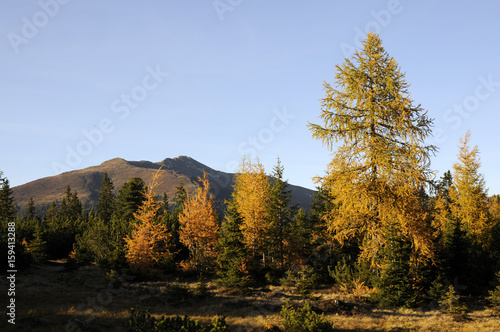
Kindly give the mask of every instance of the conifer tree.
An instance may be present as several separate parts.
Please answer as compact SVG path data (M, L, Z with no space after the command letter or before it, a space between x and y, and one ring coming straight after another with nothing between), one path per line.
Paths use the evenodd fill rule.
M131 177L122 187L119 191L116 200L116 214L118 218L124 221L129 221L133 219L133 215L138 209L144 201L144 182L141 178L137 177Z
M243 221L238 212L233 193L232 197L227 203L226 213L220 229L220 233L219 237L217 262L219 266L218 276L219 276L218 282L224 286L232 288L243 288L247 286L249 281L248 272L245 265L246 250L243 241L243 235L241 229Z
M116 198L113 192L114 188L113 184L107 173L104 173L103 177L102 184L99 195L99 199L97 207L97 213L100 218L105 222L109 222L111 219L111 217L115 210Z
M15 220L16 212L12 189L10 187L8 179L2 177L2 173L0 171L0 226L7 228L7 223Z
M126 247L126 258L132 271L136 273L151 274L154 270L155 266L160 260L165 259L171 256L168 245L170 235L165 225L159 222L162 217L158 215L158 211L161 207L161 203L157 201L154 191L158 185L158 181L161 174L160 168L154 175L150 183L143 192L144 199L142 204L134 215L136 221L131 235L125 237Z
M323 125L309 124L312 134L334 152L326 175L318 180L330 191L336 209L324 216L331 234L340 242L357 237L364 237L363 257L373 260L384 245L385 225L396 221L403 235L410 239L414 253L423 259L432 257L433 251L426 220L426 210L422 205L420 193L430 180L432 173L429 168L431 155L435 150L434 146L426 145L425 141L431 134L432 121L425 110L411 100L404 74L394 59L387 54L378 35L370 32L361 49L354 56L336 67L335 86L324 83L326 95L322 100L321 118Z
M192 263L197 270L205 272L209 271L215 264L215 260L217 256L218 229L219 227L216 212L213 206L214 200L213 196L209 192L209 185L208 174L204 171L203 178L198 178L201 183L198 187L195 194L187 194L186 198L183 205L183 209L179 216L180 230L179 234L181 242L190 250Z
M243 220L241 227L245 246L249 250L248 254L253 265L256 264L260 257L262 257L262 263L265 267L268 260L266 254L271 242L270 237L271 225L269 219L270 185L261 162L253 163L248 158L243 158L239 171L236 173L234 181L234 197L238 212Z
M461 223L467 232L473 236L475 241L485 248L489 245L492 225L488 217L487 198L487 192L483 175L479 173L480 163L478 146L476 146L471 150L469 145L470 141L470 131L468 131L464 138L460 139L461 144L457 162L453 166L453 188L450 193L450 197L452 202L451 207L453 214Z
M269 217L271 224L271 231L273 235L271 239L273 243L270 247L271 251L268 255L276 258L281 268L284 266L286 256L290 256L293 218L297 210L297 205L291 205L292 196L291 195L292 190L290 189L287 181L283 180L284 167L278 157L276 164L271 175L270 201L269 210Z

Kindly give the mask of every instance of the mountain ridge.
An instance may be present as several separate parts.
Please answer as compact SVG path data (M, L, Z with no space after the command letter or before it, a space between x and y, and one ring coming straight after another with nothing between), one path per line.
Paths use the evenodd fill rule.
M99 165L91 166L83 169L70 171L53 176L41 178L13 188L13 196L19 210L25 209L31 196L38 207L46 207L53 201L60 202L64 196L68 184L73 192L77 192L78 196L86 208L97 205L103 174L107 173L114 185L115 193L132 177L141 177L147 185L156 171L161 167L163 171L156 194L160 195L167 194L169 201L173 199L178 186L181 180L187 192L193 192L199 183L198 178L203 175L203 171L207 172L210 183L211 192L214 196L218 208L222 209L225 200L230 199L235 174L216 170L188 156L181 156L166 158L158 162L153 162L145 160L135 161L129 161L122 158L114 158L103 162ZM293 198L292 203L308 210L315 191L290 184Z

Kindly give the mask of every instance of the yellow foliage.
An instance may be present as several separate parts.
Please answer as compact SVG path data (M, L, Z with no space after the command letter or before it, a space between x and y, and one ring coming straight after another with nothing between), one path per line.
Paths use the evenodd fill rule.
M331 211L324 216L328 229L335 239L342 243L346 240L354 238L365 239L362 256L373 259L384 244L384 231L389 223L397 223L402 234L411 239L415 255L422 259L433 257L430 231L426 224L427 212L423 202L421 193L431 179L430 154L435 151L435 147L425 145L425 140L431 133L432 120L420 106L414 106L407 91L408 85L395 60L387 55L377 34L370 33L363 44L363 49L337 67L335 87L324 82L326 95L322 102L322 112L320 116L325 125L309 124L314 137L320 140L334 152L326 174L321 180L323 186L328 189L337 209Z
M269 241L269 231L271 227L268 216L268 205L270 201L270 186L268 178L265 174L264 168L260 162L252 163L250 159L243 158L239 172L235 175L234 196L238 211L243 220L241 228L245 245L251 250L250 254L254 257L258 254L263 253Z
M179 221L181 226L179 234L181 242L189 248L192 256L192 264L184 266L194 266L198 268L208 268L214 263L217 255L216 247L218 239L218 231L219 227L216 212L213 206L214 200L213 196L209 192L209 182L207 173L204 172L203 178L198 178L202 185L197 188L195 195L188 194L182 212L179 216Z
M492 225L488 216L487 195L485 187L485 183L483 175L479 173L480 163L478 146L476 146L471 150L469 146L470 138L470 131L468 131L464 138L459 139L461 144L457 162L453 166L453 187L450 191L450 197L452 201L451 209L455 217L459 219L465 229L475 236L479 243L486 247L489 240Z
M126 247L126 258L132 271L150 275L154 270L154 266L158 261L171 255L168 249L168 243L170 235L166 226L158 222L160 218L157 211L161 208L161 203L157 201L154 189L159 185L158 180L162 172L160 168L154 175L150 184L145 189L143 194L145 199L142 204L134 215L136 221L131 235L125 237Z

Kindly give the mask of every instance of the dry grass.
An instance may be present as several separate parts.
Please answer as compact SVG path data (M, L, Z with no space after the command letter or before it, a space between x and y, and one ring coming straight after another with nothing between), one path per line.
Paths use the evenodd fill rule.
M125 286L112 288L106 276L97 266L84 267L73 273L64 272L61 262L43 266L33 267L28 271L18 273L16 295L16 326L8 325L5 310L5 305L1 305L0 331L125 331L130 307L149 308L151 313L156 316L188 315L195 319L206 322L217 316L226 316L232 331L263 331L271 325L281 326L279 312L288 297L297 305L305 300L279 287L271 286L257 290L249 294L233 294L217 288L209 282L210 296L201 299L181 294L192 294L196 286L196 281L180 283L172 291L173 280L149 282L125 282ZM313 306L339 299L357 310L352 310L351 315L328 313L324 314L338 331L469 331L473 332L492 331L500 331L500 318L493 310L478 309L468 314L465 321L455 321L454 317L436 311L406 310L388 310L374 309L356 302L351 295L335 293L331 290L321 290L310 295ZM2 291L0 295L0 301L5 304L8 300L6 292ZM2 278L1 284L6 287L6 279Z

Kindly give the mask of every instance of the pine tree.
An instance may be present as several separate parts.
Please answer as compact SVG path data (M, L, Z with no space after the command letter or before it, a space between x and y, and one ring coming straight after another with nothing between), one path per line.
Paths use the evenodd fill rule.
M276 258L280 268L283 268L285 264L285 258L290 258L292 235L293 218L297 210L297 205L291 205L292 197L288 182L283 180L284 167L278 157L276 164L271 175L271 180L269 213L269 217L271 224L271 232L273 235L271 250L267 255Z
M218 277L218 282L226 287L233 288L243 288L247 286L249 281L248 271L246 269L245 264L246 250L243 241L243 235L241 229L243 221L238 212L233 193L233 197L227 202L227 206L224 220L220 228L217 262L219 266Z
M171 256L168 245L170 235L165 225L158 221L162 218L157 214L161 207L161 203L157 201L154 191L157 186L162 171L159 169L152 178L151 182L144 191L144 199L142 204L134 215L136 221L131 235L125 237L126 247L126 258L132 271L136 273L149 274L153 273L156 265L160 260L165 259Z
M260 162L254 163L244 157L240 166L240 170L236 173L234 181L234 198L239 214L243 220L241 227L243 236L243 240L245 245L249 251L249 255L252 265L256 265L261 256L264 268L268 262L266 255L271 242L270 237L271 225L269 221L270 186L268 178L265 173L263 166Z
M116 200L116 214L118 218L124 221L129 221L133 219L133 215L138 209L144 201L144 197L143 193L145 189L144 186L144 181L140 178L136 177L132 177L125 183L119 191Z
M100 218L105 222L109 222L111 219L111 217L115 210L116 198L113 192L114 188L113 184L107 173L104 173L103 177L102 184L99 195L99 199L97 207L97 213Z
M6 229L9 222L15 221L15 219L17 212L16 212L12 189L10 187L9 182L7 178L2 178L2 174L0 171L0 225Z
M422 302L426 295L425 291L426 287L425 268L416 263L412 262L412 253L411 242L406 239L403 235L399 233L395 225L388 225L385 235L386 237L385 246L381 253L380 261L382 261L380 278L376 278L376 285L379 290L376 298L381 306L398 307L416 307Z
M183 209L179 216L180 228L179 236L182 243L190 250L191 256L191 262L198 271L205 272L209 271L214 267L217 254L218 229L219 227L216 212L213 206L214 200L213 196L209 192L209 184L208 175L205 171L202 178L198 178L202 185L197 188L195 195L187 195L183 205Z
M429 168L431 155L435 150L434 146L425 145L425 139L431 135L432 121L421 107L413 104L408 91L409 86L395 60L386 53L378 35L369 33L361 51L357 51L352 58L337 66L335 86L324 83L326 96L322 101L322 112L320 116L324 125L309 124L314 137L320 140L331 150L335 149L326 175L320 179L322 185L329 189L334 205L339 208L324 216L333 237L342 243L346 240L362 236L367 237L363 251L363 257L373 260L384 243L385 225L396 221L402 233L410 239L415 254L424 259L434 255L426 221L426 210L422 205L420 193L430 180L432 173Z

